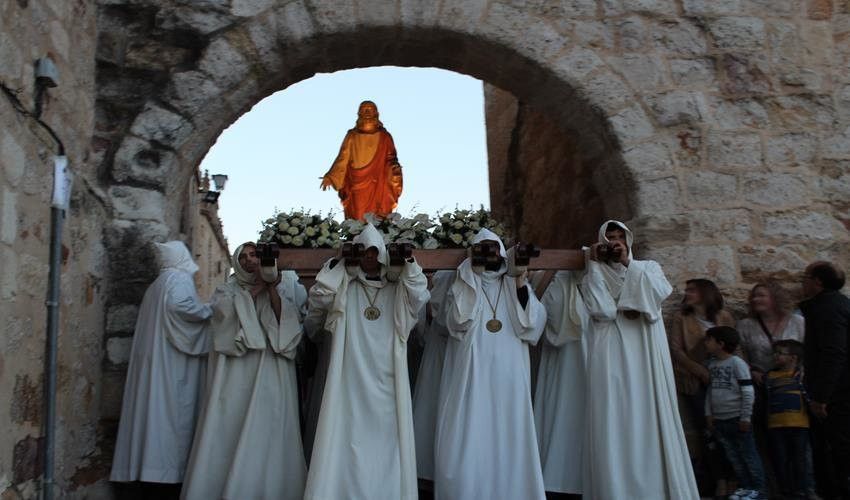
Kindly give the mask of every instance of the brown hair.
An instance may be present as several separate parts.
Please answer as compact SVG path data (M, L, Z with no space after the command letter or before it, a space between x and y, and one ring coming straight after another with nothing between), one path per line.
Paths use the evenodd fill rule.
M753 286L748 295L748 310L750 317L755 318L759 316L752 310L752 302L755 292L759 288L763 288L767 290L774 302L774 309L782 315L790 313L793 309L793 302L790 293L776 281L772 280L768 280L764 282L760 282Z
M713 281L706 279L692 279L686 281L686 285L692 285L696 287L699 293L701 301L705 308L706 319L712 322L716 321L717 314L724 308L724 299L719 289ZM692 306L685 304L683 299L682 308L683 315L690 315L695 312Z
M821 261L816 261L808 266L807 271L812 278L820 281L822 287L826 290L837 291L844 287L845 281L845 274L840 268L831 262Z

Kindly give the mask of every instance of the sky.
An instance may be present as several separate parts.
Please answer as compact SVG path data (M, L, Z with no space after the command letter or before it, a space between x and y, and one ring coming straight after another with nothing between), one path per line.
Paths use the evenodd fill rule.
M404 175L404 188L397 211L405 216L423 212L433 215L441 211L489 205L483 90L481 81L458 73L430 68L375 67L321 74L293 85L262 100L222 133L201 163L200 170L230 176L219 200L219 212L231 251L242 242L256 239L263 220L272 216L276 209L284 212L303 208L315 213L334 210L340 220L342 209L335 190L320 191L320 180L335 158L347 130L354 126L359 103L365 100L375 100L384 126L393 136Z

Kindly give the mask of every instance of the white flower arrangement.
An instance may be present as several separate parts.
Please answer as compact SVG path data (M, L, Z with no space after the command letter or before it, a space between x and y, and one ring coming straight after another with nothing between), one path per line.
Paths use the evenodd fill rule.
M366 221L376 227L382 234L385 243L411 243L415 248L426 249L434 249L439 248L437 240L432 236L431 231L435 224L428 214L421 213L412 217L406 218L397 213L393 213L382 219L368 212L364 217ZM364 229L365 223L350 219L342 222L342 239L351 240Z
M453 212L448 212L438 215L439 226L434 229L432 235L437 241L440 248L466 248L470 246L475 236L481 228L486 228L492 231L508 245L509 234L505 226L493 218L489 211L482 207L477 210L465 210L457 209Z
M381 232L385 243L411 243L415 248L431 250L441 248L468 248L480 228L488 228L505 241L509 236L504 225L493 219L490 212L482 208L475 210L459 210L440 214L434 218L422 212L411 217L404 217L394 212L383 219L368 213L364 218ZM364 229L365 222L349 219L341 223L334 220L331 212L325 218L321 214L315 215L303 210L286 213L277 212L274 217L264 221L259 241L268 242L273 241L285 248L338 248L343 241L350 241Z
M341 245L340 236L340 224L333 219L333 212L324 217L320 214L312 214L304 209L287 213L278 212L271 218L264 221L259 241L264 242L275 242L285 248L337 248Z

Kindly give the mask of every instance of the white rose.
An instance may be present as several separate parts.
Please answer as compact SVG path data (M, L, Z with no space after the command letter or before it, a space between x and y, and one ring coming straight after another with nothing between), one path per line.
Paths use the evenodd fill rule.
M470 224L470 228L474 230L478 230L480 229L480 225L477 221L473 220Z
M456 244L460 244L463 240L463 236L458 233L452 233L449 238Z
M294 236L295 235L296 235L300 232L298 228L293 226L287 229L287 233Z
M301 236L297 236L292 239L292 244L295 246L299 246L297 247L303 246L304 242L303 238Z
M302 221L300 217L293 217L290 222L292 226L293 225L301 225L302 223Z
M287 222L283 221L282 221L278 223L278 230L282 232L287 230L290 226Z
M423 245L422 245L424 249L428 249L430 250L439 248L439 244L437 240L433 238L429 238L424 241Z
M321 246L325 245L328 241L328 239L324 236L319 236L316 241L316 243L320 246Z
M316 229L311 226L310 226L306 228L305 231L306 236L311 237L315 236L316 234Z
M283 244L291 244L292 242L292 238L291 236L287 234L282 237L281 240Z
M463 228L464 224L463 221L457 220L459 221L455 221L452 225L455 229L459 229Z

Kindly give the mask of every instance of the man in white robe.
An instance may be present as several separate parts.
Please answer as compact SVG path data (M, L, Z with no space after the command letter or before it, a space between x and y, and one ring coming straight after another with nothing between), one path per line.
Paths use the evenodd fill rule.
M583 490L584 498L605 499L643 498L664 499L699 499L678 412L675 383L661 311L662 303L672 290L659 265L653 261L633 260L631 249L633 239L631 231L621 222L609 221L600 226L598 243L589 248L586 271L581 284L582 296L592 319L587 345L587 404ZM602 250L610 242L619 252L614 259L604 260Z
M310 330L324 329L331 337L330 358L304 499L309 500L361 499L366 500L406 500L418 498L410 388L407 364L407 340L429 295L426 278L414 259L407 260L400 269L390 269L386 247L381 235L370 223L353 241L364 245L366 256L359 267L347 268L343 259L332 259L324 265L310 291L308 322L304 325Z
M547 320L544 332L534 403L535 422L543 472L544 484L547 492L574 494L582 494L582 443L585 427L585 336L591 319L578 289L580 276L571 271L558 271L547 288L541 301L547 312Z
M299 424L298 397L294 358L301 335L306 293L294 272L282 272L277 283L266 283L260 276L255 244L249 242L238 247L230 261L235 273L215 291L212 304L214 312L210 327L214 343L209 362L208 387L194 442L181 498L192 500L230 499L234 500L255 499L300 500L303 494L306 474Z
M418 478L433 482L434 474L434 440L439 392L447 341L449 333L446 324L446 301L450 287L457 273L453 270L441 270L434 273L432 280L431 298L429 302L430 312L430 322L425 329L424 338L425 345L417 377L413 399L413 416L416 447L416 458Z
M204 359L208 346L205 326L213 310L199 299L192 276L198 269L184 243L172 241L156 245L159 254L160 274L147 290L140 307L131 350L118 433L110 480L120 482L136 481L173 484L182 483L194 432L200 389L203 377Z
M440 391L435 444L435 498L439 500L474 499L535 500L545 497L531 401L529 344L535 344L542 333L546 318L545 310L527 284L527 271L515 276L508 276L507 254L501 240L489 230L483 228L474 239L475 243L489 241L499 244L499 257L482 269L474 269L470 259L466 259L458 268L448 301L447 322L450 337L447 344Z

